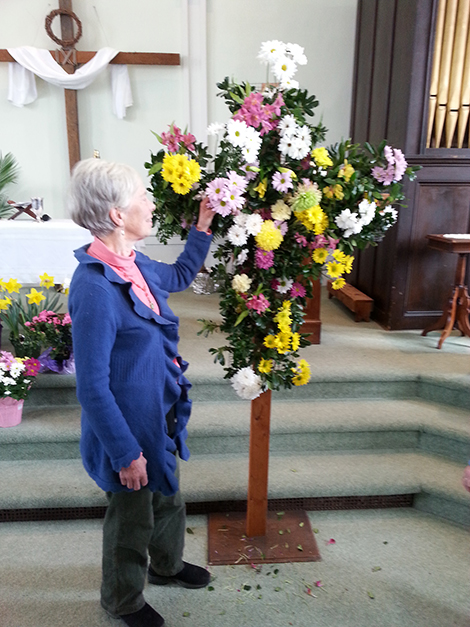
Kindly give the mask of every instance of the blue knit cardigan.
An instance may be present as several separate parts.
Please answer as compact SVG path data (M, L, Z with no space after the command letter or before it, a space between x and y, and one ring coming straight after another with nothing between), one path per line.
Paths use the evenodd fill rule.
M130 491L120 483L119 470L128 466L143 452L146 459L150 490L172 495L179 489L175 473L176 465L175 450L183 460L189 459L189 451L185 443L191 406L188 396L190 385L184 374L188 364L178 356L178 319L167 303L168 293L186 290L205 261L212 237L192 227L185 248L173 265L156 262L137 251L136 262L160 308L160 314L156 313L136 297L130 283L121 278L106 264L88 255L86 245L74 252L79 264L71 282L69 300L77 378L77 396L82 408L80 449L85 469L103 491ZM176 422L174 435L170 438L167 433L166 414L175 405ZM173 363L176 356L180 367Z

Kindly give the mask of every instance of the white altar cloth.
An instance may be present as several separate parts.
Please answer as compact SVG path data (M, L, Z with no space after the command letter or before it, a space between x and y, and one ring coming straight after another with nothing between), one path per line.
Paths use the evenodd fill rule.
M93 238L89 231L80 227L70 220L65 219L61 220L52 219L46 222L36 222L32 220L0 220L0 278L7 281L11 278L15 278L22 284L31 284L36 285L40 283L39 275L46 273L54 278L55 283L61 283L66 279L70 279L77 265L73 251L85 244L91 242Z

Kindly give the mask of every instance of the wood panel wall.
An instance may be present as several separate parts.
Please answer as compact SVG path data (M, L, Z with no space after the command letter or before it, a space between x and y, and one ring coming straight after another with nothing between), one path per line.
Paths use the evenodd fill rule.
M380 246L361 251L356 257L351 283L374 299L373 317L387 329L421 329L439 317L453 281L457 258L453 255L431 250L427 246L426 234L436 233L470 233L470 149L426 148L430 81L438 0L359 0L358 9L351 133L352 141L377 143L385 138L393 145L402 149L409 163L423 165L416 182L406 184L407 207L400 210L398 223L389 231Z

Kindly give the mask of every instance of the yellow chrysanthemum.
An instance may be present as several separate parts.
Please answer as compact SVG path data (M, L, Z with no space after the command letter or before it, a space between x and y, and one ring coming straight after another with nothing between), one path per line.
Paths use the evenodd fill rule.
M345 266L345 272L349 274L352 270L352 266L354 261L354 257L351 255L346 255L344 260L343 263Z
M336 249L332 254L333 258L340 263L344 264L345 262L346 256L344 252L338 249Z
M5 310L7 310L9 306L11 303L11 299L7 297L3 298L5 299L0 299L0 311Z
M281 244L283 240L282 234L279 228L277 228L272 220L265 220L259 233L254 237L259 248L266 251L276 250Z
M339 278L332 282L332 285L333 289L338 290L336 289L341 289L346 283L345 279L342 277Z
M339 171L338 173L338 177L340 177L344 178L346 182L348 182L355 171L352 165L347 162L347 160L346 159L342 167Z
M258 366L258 371L261 373L265 374L269 373L272 369L273 365L273 360L269 359L266 360L262 358Z
M198 162L192 159L188 162L188 166L189 176L190 178L193 183L199 181L201 176L201 170L200 166Z
M314 233L317 235L324 233L324 231L328 228L329 224L328 217L323 211L322 215L320 220L316 223L314 229Z
M332 161L326 148L324 147L320 147L315 149L310 153L314 159L316 164L321 167L328 167L333 165L333 161Z
M283 354L289 351L290 345L290 340L291 336L290 332L281 332L276 335L276 348L279 354Z
M315 249L312 255L313 260L317 263L322 264L325 262L328 256L328 250L324 248L319 248Z
M182 179L174 180L172 183L172 189L178 194L183 195L187 194L191 190L192 184L189 180L185 178L180 178Z
M45 297L42 292L38 292L35 288L31 288L31 292L29 294L25 294L28 299L28 303L31 304L33 303L38 304L43 300L45 300Z
M297 351L300 345L300 334L296 332L297 333L293 333L291 337L291 343L292 351Z
M330 277L332 278L336 278L340 277L343 273L345 269L345 265L336 261L332 261L327 264L327 271Z
M163 164L161 172L162 178L166 181L172 183L176 178L176 173L177 167L176 163L174 159L174 155L166 154L163 160Z
M258 192L260 198L264 198L267 188L267 184L268 182L267 177L260 182L258 186L254 188L254 191Z
M297 386L305 385L310 379L310 366L306 360L302 359L299 363L297 367L294 371L298 373L293 378L292 382Z
M266 335L263 341L264 346L265 346L268 348L275 348L276 346L276 340L275 336L271 335Z
M22 286L16 279L10 278L8 282L3 282L3 288L10 293L15 292L19 293L19 291Z
M44 275L39 275L40 280L40 286L48 288L52 287L54 284L54 278L46 273L42 274Z

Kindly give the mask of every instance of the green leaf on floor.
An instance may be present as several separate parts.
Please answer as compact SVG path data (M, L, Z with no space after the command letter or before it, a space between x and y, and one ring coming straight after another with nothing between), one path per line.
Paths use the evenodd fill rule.
M369 597L369 598L374 599L375 599L375 595L372 592L368 591L367 592L367 593Z
M372 568L372 572L377 572L383 569L379 566L376 566Z
M194 531L190 528L188 528L190 527L186 528L186 532L191 535L194 535Z
M190 617L190 612L183 612L183 617Z

